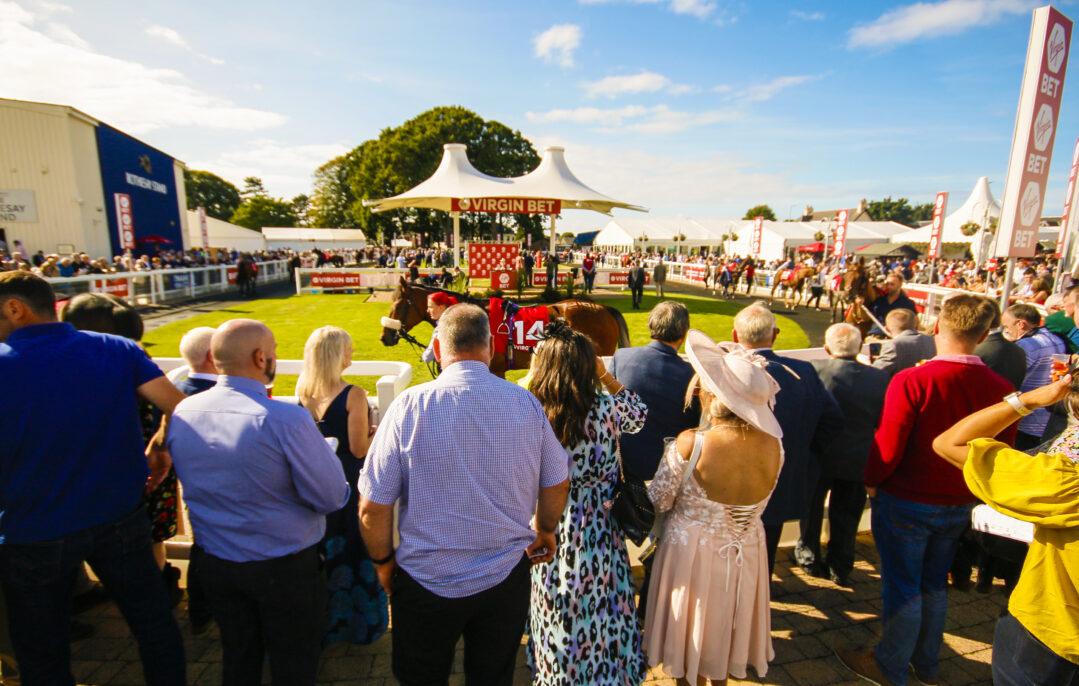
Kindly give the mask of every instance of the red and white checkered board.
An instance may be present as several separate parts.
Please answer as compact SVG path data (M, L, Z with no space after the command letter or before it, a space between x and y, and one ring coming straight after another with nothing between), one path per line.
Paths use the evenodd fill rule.
M520 250L519 243L470 243L468 248L469 262L469 272L470 278L489 278L491 270L499 266L500 262L504 259L506 268L513 270L515 262Z

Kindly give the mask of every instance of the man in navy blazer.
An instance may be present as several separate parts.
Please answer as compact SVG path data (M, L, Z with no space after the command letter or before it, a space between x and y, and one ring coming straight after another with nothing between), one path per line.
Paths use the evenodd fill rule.
M617 349L608 369L620 383L640 396L648 408L648 414L642 430L635 434L622 433L620 446L625 472L645 481L653 478L663 454L665 439L675 437L683 430L697 427L701 421L697 402L685 409L685 396L694 372L690 364L677 354L689 331L689 312L685 305L669 299L652 308L649 318L650 343L643 347ZM640 593L638 615L644 619L652 566L650 558L644 562L644 580Z
M192 329L183 336L180 342L180 353L188 367L188 375L176 383L177 387L188 396L207 390L217 384L217 372L210 353L210 342L216 329L204 326Z
M762 517L765 528L770 573L774 566L778 546L784 523L791 520L800 520L808 514L810 501L820 475L819 456L843 427L843 414L834 398L825 388L811 363L774 354L772 346L779 332L774 315L762 304L753 304L740 311L734 319L734 341L768 360L767 371L780 385L775 404L774 413L783 431L784 462L774 491Z
M698 407L684 409L686 389L694 373L689 363L682 359L677 352L685 340L689 327L689 312L685 305L676 301L663 301L650 311L649 322L651 342L643 347L622 348L616 351L608 368L620 383L639 395L648 407L648 415L641 431L635 434L622 434L621 449L625 470L644 481L652 479L661 460L665 438L675 437L683 430L696 427L700 420Z

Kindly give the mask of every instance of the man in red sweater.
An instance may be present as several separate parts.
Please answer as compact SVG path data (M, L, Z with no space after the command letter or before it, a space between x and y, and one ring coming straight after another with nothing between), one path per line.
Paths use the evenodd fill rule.
M902 686L907 680L909 664L920 684L936 685L947 607L946 583L961 533L969 522L971 508L976 501L965 484L962 472L935 454L931 446L935 437L965 416L998 402L1014 390L1010 383L987 367L973 351L985 337L997 307L990 299L973 294L954 296L944 304L936 326L936 356L927 362L897 373L889 385L879 426L863 478L872 503L872 530L881 560L883 633L876 647L868 651L837 649L837 656L850 669L873 683ZM1011 444L1015 435L1014 423L998 438Z

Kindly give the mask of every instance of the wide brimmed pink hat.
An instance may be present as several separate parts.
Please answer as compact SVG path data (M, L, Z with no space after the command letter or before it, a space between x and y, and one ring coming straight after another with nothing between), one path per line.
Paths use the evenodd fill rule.
M772 411L779 385L766 370L767 360L733 343L725 342L717 343L701 331L693 329L688 332L685 348L691 364L705 386L720 402L737 416L762 431L777 438L782 438L783 432Z

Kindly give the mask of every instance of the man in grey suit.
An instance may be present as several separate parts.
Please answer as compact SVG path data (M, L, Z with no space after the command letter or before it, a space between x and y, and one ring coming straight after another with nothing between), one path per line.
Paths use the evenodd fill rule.
M853 568L856 536L866 497L862 476L880 416L886 391L891 378L887 372L860 363L855 359L861 347L861 334L855 326L841 323L830 326L825 335L825 347L832 359L811 361L826 390L832 394L844 415L843 428L821 454L821 474L805 517L800 522L801 537L795 550L796 561L814 576L829 577L839 586L849 586L848 577ZM826 557L821 557L820 540L825 498L830 490L831 494L828 510L830 537Z
M917 314L912 310L901 308L888 312L884 324L893 338L883 344L880 356L872 365L883 370L893 376L900 371L914 366L921 361L930 359L936 355L936 347L933 337L917 332Z

